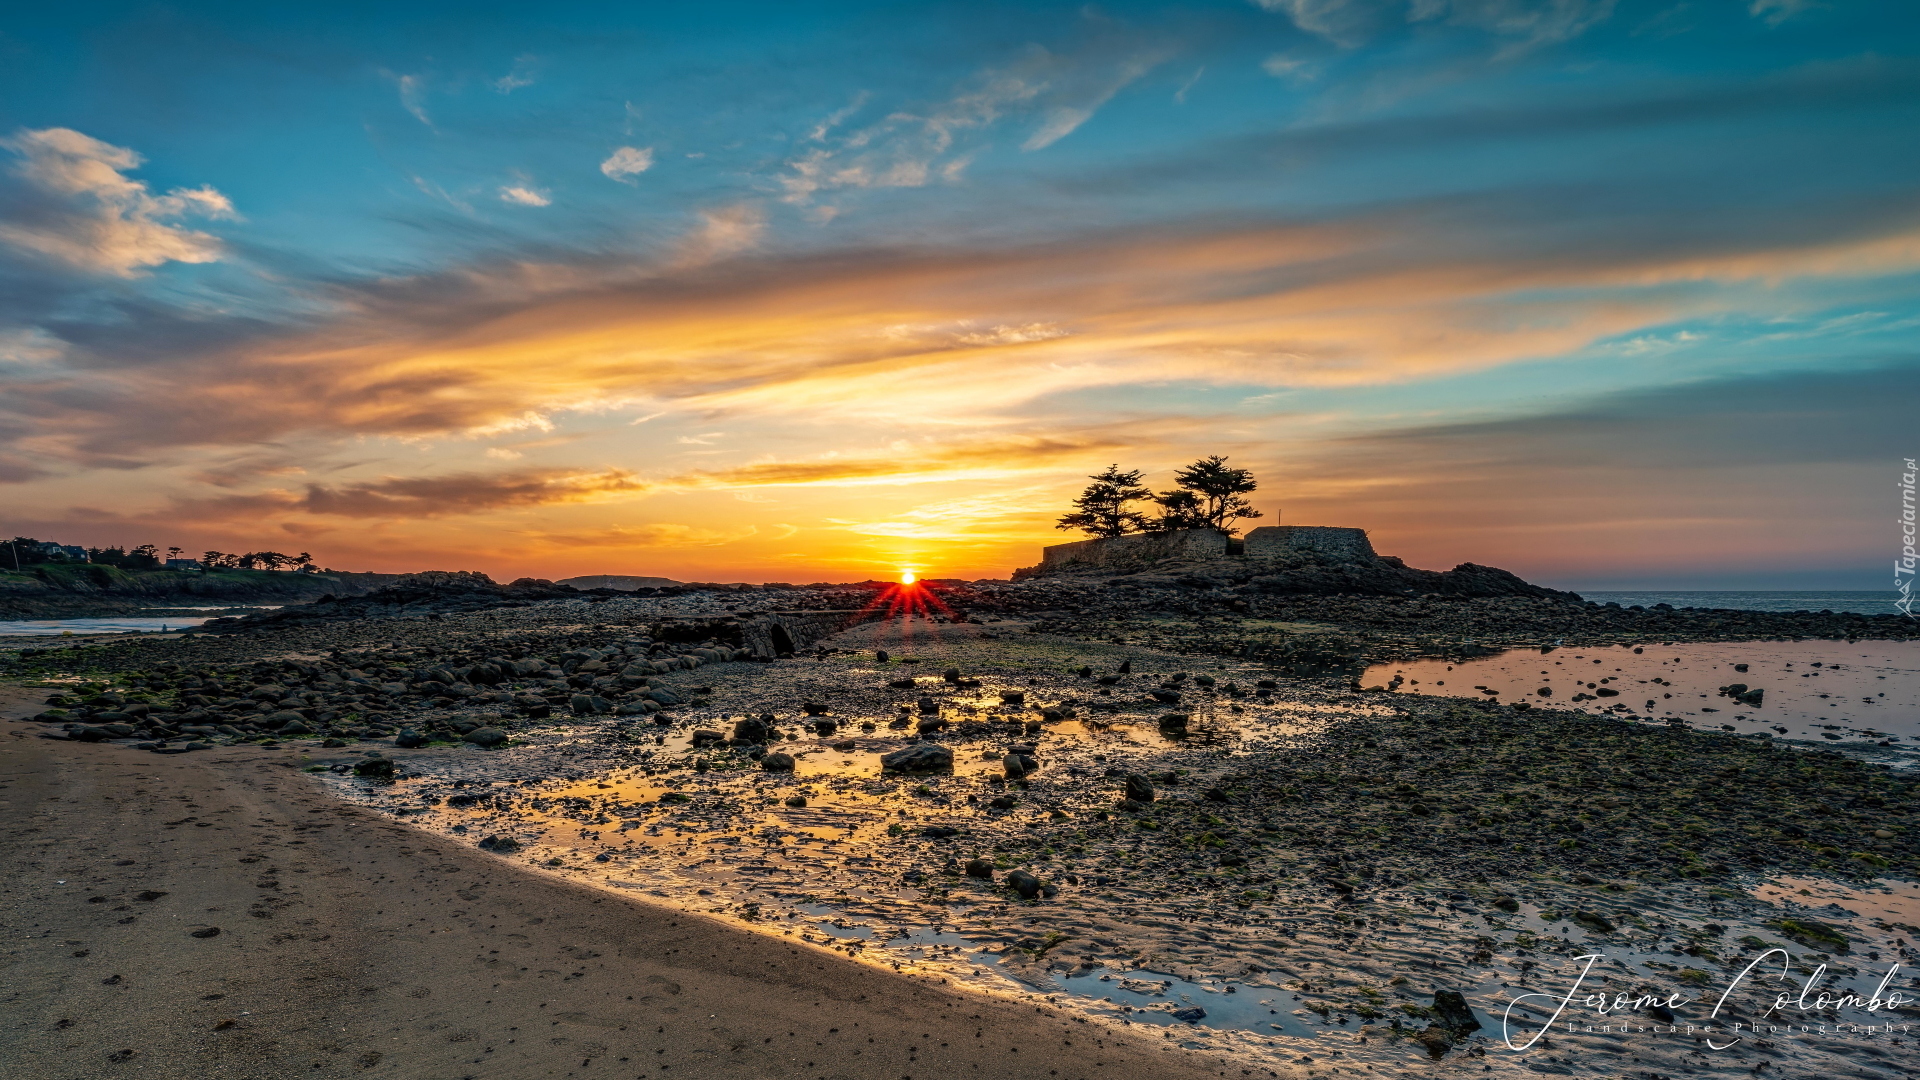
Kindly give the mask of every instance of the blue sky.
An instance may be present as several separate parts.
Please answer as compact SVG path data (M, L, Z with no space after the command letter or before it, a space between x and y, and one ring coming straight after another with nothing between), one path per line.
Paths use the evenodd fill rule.
M1417 565L1487 562L1562 584L1878 585L1893 551L1881 523L1899 456L1911 456L1920 286L1919 11L1906 4L1788 0L1268 0L1203 4L98 5L9 16L0 41L0 470L18 531L98 542L305 548L342 567L473 566L498 573L639 572L749 580L863 576L910 564L929 573L996 574L1028 561L1084 475L1119 459L1161 476L1201 453L1229 453L1262 476L1261 504L1291 522L1359 525Z

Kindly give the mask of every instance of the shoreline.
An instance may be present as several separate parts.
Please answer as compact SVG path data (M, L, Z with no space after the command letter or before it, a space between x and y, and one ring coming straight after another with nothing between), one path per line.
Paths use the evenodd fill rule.
M0 757L11 821L0 846L10 887L1 909L10 932L9 1014L0 1049L14 1075L35 1080L115 1076L456 1076L617 1075L673 1077L1122 1076L1216 1077L1219 1064L1061 1017L1055 1010L956 992L678 911L556 880L334 800L259 749L159 760L108 746L31 739L14 721Z

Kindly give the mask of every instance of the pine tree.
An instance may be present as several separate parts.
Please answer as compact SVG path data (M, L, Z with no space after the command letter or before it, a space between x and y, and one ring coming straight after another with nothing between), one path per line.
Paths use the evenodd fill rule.
M1263 516L1243 496L1258 488L1250 470L1227 467L1226 458L1216 455L1202 459L1175 474L1177 488L1153 497L1163 509L1156 527L1162 530L1212 528L1232 534L1237 531L1231 522Z
M1141 513L1128 509L1128 503L1152 498L1152 492L1139 484L1143 474L1140 470L1122 471L1116 464L1089 478L1093 481L1073 503L1077 511L1061 517L1056 527L1063 530L1079 529L1097 538L1115 537L1147 529L1147 521Z

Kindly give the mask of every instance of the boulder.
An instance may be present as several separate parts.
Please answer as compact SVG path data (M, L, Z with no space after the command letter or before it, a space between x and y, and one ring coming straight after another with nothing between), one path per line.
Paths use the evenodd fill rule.
M296 719L283 724L277 729L277 733L283 736L288 736L312 734L315 730L302 719Z
M415 730L408 728L401 731L395 738L395 746L402 748L417 748L427 746L429 741L427 736Z
M1188 733L1189 715L1181 713L1168 713L1158 718L1158 727L1161 732L1171 735L1184 735Z
M392 760L381 757L374 757L370 756L354 765L354 772L357 776L380 778L391 778L396 770L396 765Z
M499 854L506 854L519 850L521 846L519 842L511 837L496 835L492 835L480 841L477 846L482 849Z
M764 771L773 772L794 772L796 762L794 757L788 754L780 752L767 753L760 761L760 766ZM788 805L795 805L792 799L788 799ZM803 799L799 805L804 805Z
M500 729L492 727L480 727L466 733L463 737L466 742L485 748L496 747L508 741L508 735Z
M926 772L952 770L953 762L953 752L950 748L936 744L924 742L884 755L881 762L883 771L904 772Z
M1013 870L1005 877L1004 883L1024 899L1032 900L1039 896L1042 890L1042 884L1039 878L1025 869Z
M1450 990L1437 990L1431 1012L1437 1026L1443 1029L1457 1040L1461 1038L1468 1032L1479 1029L1481 1025L1474 1016L1463 994Z
M1022 754L1014 753L1005 755L1002 759L1003 771L1006 779L1020 779L1038 770L1038 764L1035 758Z
M1151 782L1143 775L1136 773L1128 773L1123 779L1126 799L1142 803L1153 803L1156 798L1156 792Z
M763 719L744 717L734 723L732 731L732 741L742 744L763 744L768 741L771 731L770 725Z
M725 735L718 730L702 728L693 731L691 738L691 744L696 747L720 743L725 741Z
M304 722L305 718L301 713L289 710L283 710L270 713L256 721L260 726L277 730L287 723Z
M994 877L995 871L991 862L981 858L974 858L965 864L964 872L966 876L992 881Z

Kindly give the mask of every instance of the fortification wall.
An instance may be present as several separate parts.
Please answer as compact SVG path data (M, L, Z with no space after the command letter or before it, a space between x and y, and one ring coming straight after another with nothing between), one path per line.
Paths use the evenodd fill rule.
M1074 569L1114 569L1147 564L1163 559L1209 559L1226 557L1230 540L1225 533L1208 529L1158 533L1143 533L1111 538L1101 538L1044 547L1041 568L1046 571Z
M1244 551L1248 558L1272 558L1294 551L1310 551L1343 561L1368 561L1377 556L1364 529L1354 528L1282 525L1261 527L1251 530L1244 539Z

